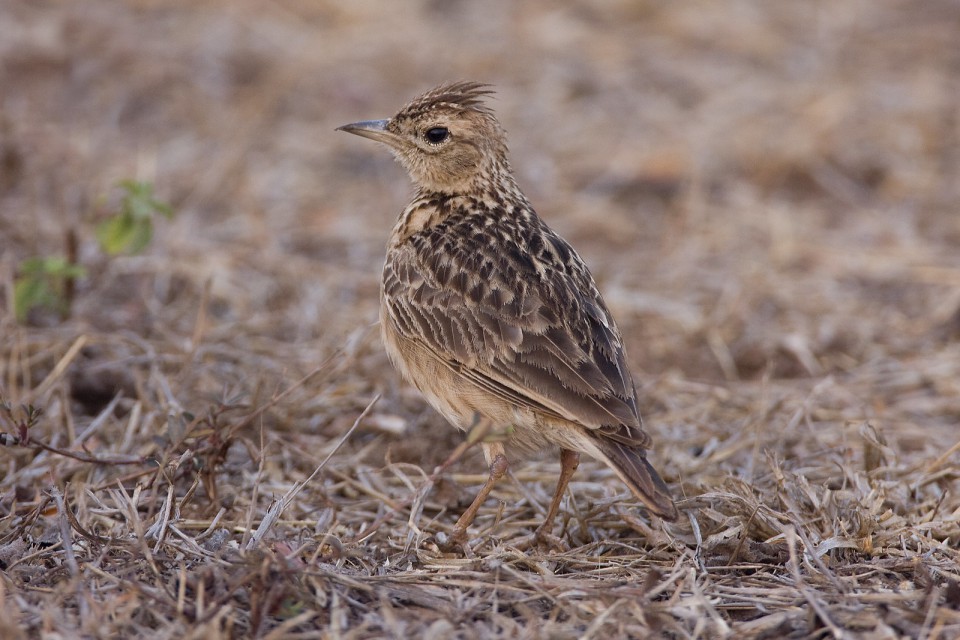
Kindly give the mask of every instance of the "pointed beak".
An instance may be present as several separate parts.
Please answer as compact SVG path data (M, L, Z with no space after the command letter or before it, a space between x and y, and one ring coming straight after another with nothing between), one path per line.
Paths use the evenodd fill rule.
M388 120L380 120L362 121L341 126L336 129L338 131L343 131L371 139L377 141L389 144L396 139L395 134L387 130Z

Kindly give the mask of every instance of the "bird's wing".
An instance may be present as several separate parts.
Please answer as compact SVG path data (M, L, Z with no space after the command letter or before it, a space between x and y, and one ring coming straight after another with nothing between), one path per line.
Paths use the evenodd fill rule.
M383 276L384 307L399 334L424 346L445 365L502 400L557 418L576 422L602 435L634 447L651 447L637 411L634 385L626 364L620 334L584 264L571 247L538 221L541 231L521 245L511 241L492 242L490 236L434 227L389 250Z

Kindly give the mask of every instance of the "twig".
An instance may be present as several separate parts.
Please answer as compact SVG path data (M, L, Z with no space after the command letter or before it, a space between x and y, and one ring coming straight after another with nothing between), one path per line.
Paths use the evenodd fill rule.
M66 512L65 502L62 494L56 486L52 485L50 491L51 495L55 501L58 513L58 522L66 563L72 576L78 577L80 573L78 564L73 549L73 540L71 527Z
M248 425L264 413L278 404L294 391L303 385L316 375L328 367L334 360L338 356L344 352L342 348L333 352L326 360L282 392L275 395L268 401L230 427L229 434L239 430Z
M429 476L421 489L407 498L399 502L397 509L386 512L361 533L354 537L350 542L356 544L368 538L381 526L395 516L398 510L411 506L416 500L422 500L434 485L441 474L445 472L454 464L472 447L483 440L492 428L490 422L482 419L468 434L467 438L454 449L444 462L437 466Z
M959 450L960 452L960 440L959 440L942 455L928 465L924 470L926 474L930 474L938 469Z
M834 638L841 640L848 637L844 631L834 623L820 601L814 595L807 586L801 576L798 556L796 548L798 539L795 529L792 525L787 525L784 529L784 537L787 544L790 559L788 565L794 579L795 585L823 623L829 628Z
M125 456L119 455L99 456L61 449L32 439L31 438L30 445L40 449L66 457L72 458L83 462L101 465L114 465L145 464L149 459L143 456Z
M328 454L305 480L297 483L278 500L273 502L268 509L256 531L254 532L245 546L248 551L257 546L268 531L276 524L283 512L303 489L308 484L314 479L334 455L349 438L381 397L378 393L367 405L347 431Z
M75 340L64 355L57 363L44 380L35 388L27 393L23 402L25 404L42 395L60 378L88 340L86 335L82 334Z

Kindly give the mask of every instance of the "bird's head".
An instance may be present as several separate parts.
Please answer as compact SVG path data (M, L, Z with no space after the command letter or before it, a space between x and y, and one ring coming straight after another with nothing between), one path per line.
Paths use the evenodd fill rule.
M459 82L439 86L416 98L389 119L358 122L342 126L337 129L375 140L388 146L419 188L425 191L445 193L459 193L471 191L484 181L496 181L500 172L509 174L503 130L492 112L482 101L493 92L488 85L475 82Z

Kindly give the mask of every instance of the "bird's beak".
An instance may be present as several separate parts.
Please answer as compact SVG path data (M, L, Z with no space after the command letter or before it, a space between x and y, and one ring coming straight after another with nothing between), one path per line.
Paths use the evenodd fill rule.
M371 139L377 141L389 144L396 139L396 135L386 129L390 120L379 120L363 121L340 126L335 130L343 131Z

